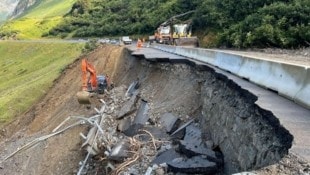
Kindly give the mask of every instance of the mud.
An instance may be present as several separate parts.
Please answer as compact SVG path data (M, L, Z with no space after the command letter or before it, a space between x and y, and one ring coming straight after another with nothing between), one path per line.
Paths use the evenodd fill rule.
M199 72L195 67L183 64L159 63L152 63L140 58L131 57L129 52L122 47L114 46L103 46L86 57L94 64L98 74L103 73L108 75L113 82L115 87L128 86L138 78L140 82L140 98L148 102L150 108L149 115L152 121L156 122L160 120L160 116L166 113L171 113L178 117L184 122L194 118L196 122L200 121L201 127L204 131L204 138L208 145L224 153L225 167L225 172L229 174L240 171L249 171L273 164L272 172L282 172L295 174L307 168L307 163L300 165L300 161L293 161L292 166L301 168L295 169L290 168L281 170L277 164L286 154L291 144L291 137L284 128L281 128L272 114L261 110L254 105L255 99L248 92L244 91L223 77L217 75L210 68ZM0 148L0 161L19 147L37 137L49 133L65 119L69 116L80 115L90 116L92 111L78 103L75 95L81 88L80 58L68 67L60 78L55 81L54 85L46 95L27 112L8 125L2 128ZM88 128L80 126L41 143L36 147L20 153L0 165L0 174L76 174L80 162L86 154L80 149L81 143L79 132L85 132ZM255 173L264 173L271 170L267 168ZM238 133L243 138L242 142L237 142ZM266 114L273 119L267 121ZM148 165L140 165L146 169ZM284 158L290 162L291 158ZM240 116L235 118L234 114ZM234 145L228 148L227 145ZM93 104L92 108L97 105Z

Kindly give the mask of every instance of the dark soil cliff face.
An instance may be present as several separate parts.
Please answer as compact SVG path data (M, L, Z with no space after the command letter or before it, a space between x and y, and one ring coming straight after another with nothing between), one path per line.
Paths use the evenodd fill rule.
M270 112L259 108L254 102L258 99L248 92L242 89L233 82L225 77L215 73L211 68L204 71L199 71L195 67L183 64L159 63L151 63L144 60L133 57L128 53L124 53L125 59L124 68L122 68L123 75L117 76L118 78L116 82L128 84L138 78L141 82L142 89L141 96L151 104L151 113L154 119L166 112L170 112L183 117L200 118L201 128L204 128L206 139L212 139L214 143L224 154L225 166L225 172L229 174L232 173L256 169L275 163L287 154L293 139L289 132L280 125L278 119Z
M262 109L255 104L257 97L247 91L242 89L232 81L223 76L216 74L209 74L205 82L202 87L202 93L201 97L203 102L203 107L202 112L204 117L202 119L203 126L206 128L215 144L219 146L224 155L225 165L225 172L232 173L257 169L275 163L288 153L288 149L291 147L293 139L292 135L284 128L280 124L277 118L270 112Z
M98 74L107 74L116 86L128 85L133 81L139 79L140 83L140 97L148 102L150 109L149 114L152 120L156 122L160 116L167 112L171 112L184 121L194 117L204 131L206 140L213 139L214 147L223 152L225 163L225 172L229 173L247 170L251 170L274 163L284 156L291 145L292 139L289 133L284 129L280 127L278 122L272 114L258 108L255 104L256 98L222 76L215 74L212 69L198 70L194 67L185 64L155 63L131 56L129 51L121 47L115 46L103 46L88 56L89 60L95 67ZM73 115L90 115L91 111L78 104L75 94L81 89L81 80L80 61L78 60L67 69L40 103L36 104L25 114L10 124L1 131L0 154L0 161L19 147L35 138L49 133L66 118ZM83 160L83 155L80 149L81 141L79 137L79 132L83 132L87 128L79 127L52 138L31 149L20 153L0 165L0 174L71 174L77 170L79 161Z

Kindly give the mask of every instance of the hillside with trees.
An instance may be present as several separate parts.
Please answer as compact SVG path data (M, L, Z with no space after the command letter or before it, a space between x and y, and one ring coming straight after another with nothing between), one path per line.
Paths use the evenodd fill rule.
M209 27L216 31L219 37L219 44L231 47L285 47L287 48L303 46L310 46L310 1L308 0L259 0L223 0L219 1L215 0L204 0L198 8L196 16L196 23L198 28L207 28Z
M63 19L57 18L57 22L53 22L49 27L44 27L43 33L37 32L35 36L39 34L44 37L59 37L63 38L80 37L98 37L111 36L134 35L151 35L159 25L171 17L191 10L195 10L195 12L185 16L181 21L191 19L193 22L193 33L199 36L201 45L205 47L234 47L238 48L259 47L272 47L289 48L308 47L310 44L310 0L194 0L190 1L184 0L82 0L76 0L71 9L64 15ZM2 33L9 32L10 29L17 30L23 30L13 26L9 23L9 27L3 27ZM36 24L45 24L45 22L41 22ZM59 0L53 0L59 3ZM37 26L36 30L41 27Z
M196 10L195 13L186 17L193 19L193 26L194 32L200 36L200 40L207 46L221 46L242 48L251 47L280 47L287 48L309 46L310 42L310 1L306 0L222 0L195 0L191 1L181 0L150 0L146 1L142 0L115 0L111 1L107 0L78 0L74 5L70 12L62 23L44 35L53 35L65 37L71 34L75 37L108 36L123 35L146 34L152 34L157 26L174 15L182 13L191 10Z

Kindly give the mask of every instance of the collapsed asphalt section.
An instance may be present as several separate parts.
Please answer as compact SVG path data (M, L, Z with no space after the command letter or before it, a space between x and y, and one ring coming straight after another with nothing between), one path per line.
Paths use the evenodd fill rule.
M268 105L277 109L281 103L272 103L261 100L271 98L262 98L256 99L258 93L253 93L246 83L242 84L238 81L214 68L203 65L188 59L185 65L179 57L172 60L164 59L163 63L156 59L150 60L139 57L134 57L127 50L113 49L113 56L105 57L110 52L109 48L104 48L93 53L90 57L100 71L108 72L116 88L98 99L92 99L99 103L89 109L79 105L74 95L79 89L81 81L75 77L81 72L79 66L74 66L65 74L65 78L57 83L46 98L32 111L26 116L33 117L33 121L29 127L17 134L6 143L1 145L1 151L0 160L9 155L30 140L48 134L68 116L77 116L87 118L91 118L90 123L84 120L82 126L79 125L39 144L35 148L19 152L0 165L0 174L66 174L110 174L120 167L122 172L126 172L134 174L165 174L167 169L182 170L191 170L194 166L185 168L177 166L200 162L194 167L211 171L214 164L221 166L220 160L224 159L223 167L226 174L257 169L269 165L275 165L281 169L270 167L266 173L274 170L279 174L297 174L309 172L309 166L298 159L280 159L286 154L292 143L292 137L281 125L276 119L275 114L263 109L257 103ZM86 144L81 151L80 147L87 140L90 130L97 130L92 132L95 136L98 130L98 140L97 148L87 149L90 145ZM200 128L203 145L197 149L188 143L185 136L187 132L193 137L195 141L199 141L200 135L194 128ZM151 164L168 150L177 154L170 162L166 159L162 166L161 163ZM106 107L104 114L105 118L100 130L96 123L100 124L100 110L103 104L100 99L104 100ZM134 121L142 121L135 118L139 110L148 119L145 124L135 124ZM75 122L80 120L76 118L67 121L58 128L57 132ZM258 88L257 92L265 97L274 97L270 92L268 93ZM136 128L131 136L126 136L124 132L130 128ZM211 150L210 154L200 154L206 147ZM286 108L285 113L295 115L286 111L295 108ZM91 155L87 150L93 151L95 155ZM100 138L103 130L105 137ZM131 82L140 82L131 86ZM20 126L19 120L14 126ZM161 58L168 58L164 54ZM277 165L280 160L281 164Z
M160 118L159 122L153 121L148 114L150 107L146 100L141 99L137 81L130 84L126 93L124 86L114 88L105 98L106 102L101 100L104 104L99 111L95 107L96 114L89 118L93 118L98 115L102 116L100 121L96 121L97 124L91 128L86 136L81 135L85 142L81 145L87 152L85 158L80 164L80 168L77 174L91 174L95 171L107 174L129 173L150 175L156 171L161 171L166 173L171 172L175 173L180 172L194 174L215 174L221 171L223 164L223 157L221 153L214 151L206 145L202 138L202 133L196 122L192 119L182 124L180 118L170 113L164 113ZM106 166L102 169L97 166L92 166L87 160L91 158L104 160ZM113 111L115 104L119 104L123 107L117 112ZM149 167L139 167L143 161ZM114 117L111 115L113 112L118 113Z
M217 68L197 60L180 56L170 58L169 53L164 52L151 48L136 49L130 46L128 49L131 54L142 60L146 60L154 64L165 64L173 66L176 65L187 65L193 73L187 78L197 80L191 84L199 89L200 95L197 99L200 103L201 107L201 111L200 123L207 138L211 138L214 146L221 150L224 155L224 172L229 174L257 169L270 165L275 164L287 154L293 154L288 150L292 147L291 151L297 148L293 145L293 136L291 132L296 136L295 141L299 142L299 137L296 133L300 132L303 133L303 129L291 130L291 127L287 127L287 122L284 122L285 126L283 128L283 116L287 119L291 114L293 118L297 115L310 114L296 104L294 108L290 108L295 105L271 92L261 88ZM171 67L170 74L182 73ZM161 53L161 57L157 58L152 57L152 54L157 55ZM287 113L281 112L291 110ZM305 140L304 145L308 144ZM278 116L280 116L281 122L279 120Z

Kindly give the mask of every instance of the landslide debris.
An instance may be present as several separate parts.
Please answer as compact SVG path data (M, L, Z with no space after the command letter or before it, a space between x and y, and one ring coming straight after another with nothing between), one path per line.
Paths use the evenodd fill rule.
M220 152L213 151L212 148L208 148L202 138L202 133L197 124L192 120L177 117L170 113L166 113L160 116L160 121L153 117L150 106L147 101L143 99L139 91L144 91L144 89L131 89L132 85L126 88L125 84L115 88L105 95L101 109L94 109L98 113L89 118L103 116L97 122L100 126L95 125L89 130L82 147L86 147L86 156L85 160L81 162L78 174L149 174L153 174L157 171L161 171L166 173L173 172L175 173L180 172L194 174L213 174L217 173L222 169L223 163L223 158ZM127 114L132 108L124 107L127 102L133 106L139 106L134 112L122 118L117 117L120 110ZM128 125L126 130L117 131L118 125ZM171 133L165 131L168 125L173 125L168 128L174 128L175 132ZM190 120L182 126L177 120ZM177 133L182 133L180 138L174 137ZM132 97L140 100L134 100L135 103L131 102ZM141 88L146 87L141 82ZM166 116L174 116L170 118ZM174 117L174 120L169 119Z
M116 87L108 93L94 99L95 103L89 108L79 105L75 96L80 89L81 85L79 60L68 67L40 103L36 104L26 113L3 129L0 145L0 160L35 139L51 133L55 130L62 129L79 120L66 120L70 115L72 119L77 116L84 117L82 124L39 143L34 147L18 153L0 165L0 174L78 174L105 174L123 172L138 174L144 173L157 174L174 173L180 171L189 171L198 170L194 173L222 173L221 169L223 160L220 149L211 139L208 133L200 132L201 126L202 108L201 91L206 78L203 73L190 66L183 64L153 63L130 56L128 52L121 47L105 45L87 56L96 68L98 73L108 74ZM282 160L289 163L277 164L257 172L258 174L272 171L281 174L289 174L308 173L308 163L298 162L290 157ZM95 139L87 142L88 135ZM208 83L215 83L215 78ZM194 165L193 162L200 162Z

